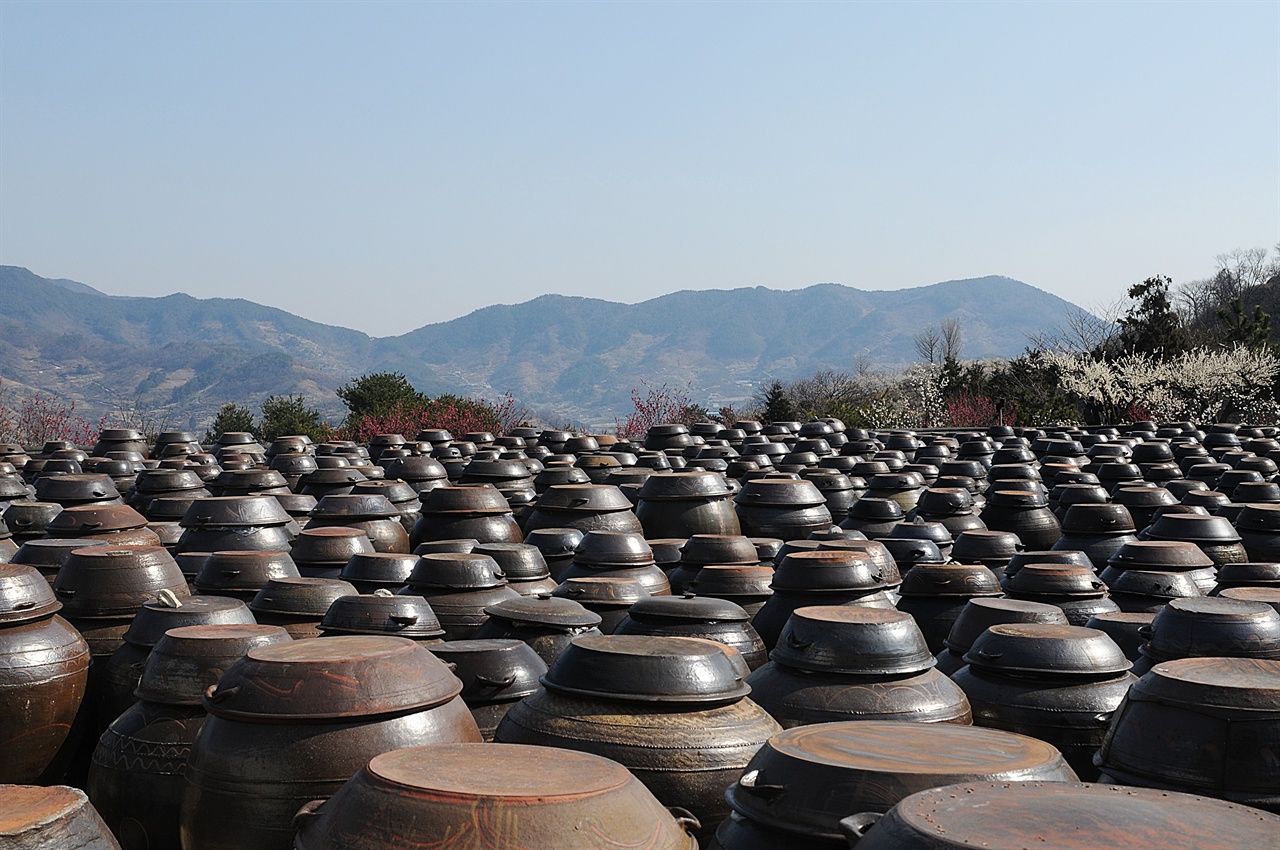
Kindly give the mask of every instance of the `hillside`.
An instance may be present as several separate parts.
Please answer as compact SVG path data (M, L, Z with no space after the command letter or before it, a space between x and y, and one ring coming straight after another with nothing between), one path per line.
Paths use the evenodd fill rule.
M914 359L913 335L947 317L962 323L965 358L1018 355L1030 334L1057 323L1076 306L1055 296L1010 278L988 277L889 292L867 291L826 283L793 292L757 288L677 292L633 305L549 294L517 305L497 305L395 337L375 338L239 299L197 299L180 293L160 298L109 296L81 283L46 280L20 267L0 266L0 378L76 399L86 410L108 412L117 404L136 403L165 413L172 424L202 427L221 403L230 400L254 404L271 393L301 393L336 420L343 411L333 391L349 378L367 371L400 370L422 391L495 396L506 390L550 421L606 422L629 409L629 392L643 381L691 386L694 399L711 406L745 400L763 379L800 377L824 368L847 369L864 353L878 366L900 365Z

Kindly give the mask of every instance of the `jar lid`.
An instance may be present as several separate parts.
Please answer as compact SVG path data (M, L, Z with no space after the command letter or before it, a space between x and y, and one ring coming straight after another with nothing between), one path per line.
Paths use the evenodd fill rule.
M386 636L341 636L306 639L252 649L236 663L206 693L201 703L214 716L265 723L307 722L406 713L442 704L461 694L462 684L442 662L421 645L405 638Z
M748 695L751 689L745 680L750 671L740 652L715 642L697 638L626 635L582 635L573 639L540 682L550 690L605 700L619 700L652 703L693 703L698 704L734 702Z

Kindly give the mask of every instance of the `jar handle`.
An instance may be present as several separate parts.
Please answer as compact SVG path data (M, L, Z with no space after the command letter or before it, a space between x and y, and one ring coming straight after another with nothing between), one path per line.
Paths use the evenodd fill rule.
M838 824L850 847L855 847L858 842L866 836L867 832L881 820L884 814L876 812L862 812L842 819Z
M678 825L686 832L691 834L701 830L701 823L699 819L692 814L689 810L679 807L667 807L667 809L676 820Z
M218 684L212 684L205 691L205 697L215 704L235 695L240 689L238 685L232 686L225 688L219 688Z
M500 689L508 687L515 683L516 676L513 674L509 674L501 679L497 679L491 678L482 674L477 674L474 679L481 684Z
M306 823L314 819L319 816L319 810L327 800L321 799L316 799L308 802L303 805L294 816L291 823L293 830L298 830L304 827Z

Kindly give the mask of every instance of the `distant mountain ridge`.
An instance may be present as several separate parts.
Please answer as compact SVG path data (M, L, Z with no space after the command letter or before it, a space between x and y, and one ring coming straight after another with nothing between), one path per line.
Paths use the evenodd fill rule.
M0 266L0 377L78 400L86 409L108 411L116 404L133 402L170 413L174 424L201 428L225 400L255 404L268 394L301 393L337 421L343 410L333 391L350 378L369 371L402 370L421 391L495 396L507 391L551 422L605 423L630 411L629 392L642 383L690 386L693 399L711 406L744 401L763 380L798 378L825 368L848 370L861 354L882 367L913 361L915 333L948 317L961 322L965 358L1017 356L1025 347L1028 336L1058 323L1078 306L1011 278L994 276L894 291L866 291L831 283L790 291L750 288L676 292L632 305L584 297L544 295L519 304L490 306L395 337L374 338L358 331L326 325L242 299L198 299L181 293L158 298L111 296L78 282L44 279L21 267Z

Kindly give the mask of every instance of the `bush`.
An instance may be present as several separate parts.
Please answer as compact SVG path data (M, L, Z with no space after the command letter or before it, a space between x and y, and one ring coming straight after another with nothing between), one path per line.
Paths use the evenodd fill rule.
M252 431L259 440L270 441L280 436L305 435L317 443L327 441L332 436L332 428L322 420L318 410L307 407L305 397L292 395L282 396L271 395L262 402L262 417Z
M504 393L495 403L482 399L469 399L447 394L433 399L425 396L411 406L399 404L379 414L370 413L359 416L349 416L343 427L333 435L337 438L366 442L377 434L398 433L411 439L420 430L427 428L444 428L460 439L465 432L486 431L501 434L529 419L528 410L518 405L511 393Z
M232 402L226 402L220 407L212 423L206 431L205 438L206 442L214 442L225 432L252 432L255 426L252 412L248 407L239 405Z
M15 407L8 407L9 389L0 389L0 442L8 442L37 447L50 440L68 440L81 447L90 447L108 422L103 416L96 424L75 414L75 402L65 403L52 396L39 393L14 400Z

